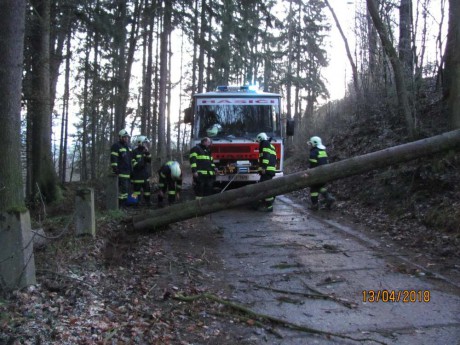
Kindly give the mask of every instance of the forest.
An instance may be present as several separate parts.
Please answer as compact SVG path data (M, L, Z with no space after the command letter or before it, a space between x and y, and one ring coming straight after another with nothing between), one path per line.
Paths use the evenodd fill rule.
M378 100L387 102L389 114L397 112L408 135L414 138L421 132L421 103L417 101L433 89L441 92L445 105L442 112L451 127L458 127L458 116L446 102L457 99L446 95L456 94L454 73L457 61L455 24L446 19L455 15L455 9L443 0L440 15L429 12L439 9L430 1L377 1L355 3L354 46L350 46L345 30L350 23L340 23L329 1L291 1L281 4L274 1L249 1L235 4L231 1L196 1L187 3L139 0L135 1L84 1L78 5L71 1L29 1L25 7L21 107L21 155L25 169L24 183L26 199L32 203L39 192L47 203L59 198L59 184L74 179L73 173L82 181L99 179L107 172L109 147L119 130L126 127L131 134L142 134L152 139L152 151L159 162L187 151L187 126L182 123L182 110L188 106L192 94L212 90L218 85L242 85L246 83L258 83L266 91L282 93L285 102L284 111L287 119L294 119L299 130L292 143L295 148L340 106L350 121L356 116L375 113L372 108ZM325 103L330 95L323 75L331 53L326 47L326 39L333 25L340 30L342 41L333 44L344 45L351 75L347 81L347 109L333 102ZM173 83L172 74L178 70L181 77ZM332 15L333 22L326 20Z
M305 168L308 137L319 134L329 149L331 161L337 161L443 133L460 129L460 3L455 0L349 0L345 6L349 12L344 22L343 0L198 0L188 1L166 0L7 0L0 2L0 81L0 136L5 140L3 161L0 167L0 213L14 216L19 222L17 234L12 235L2 227L1 241L9 248L20 242L28 223L41 224L47 210L55 208L58 215L68 216L66 197L72 185L99 186L110 171L110 146L117 140L119 130L126 129L131 135L142 134L151 140L152 173L167 160L187 161L190 148L190 125L184 122L184 110L189 107L192 95L213 90L220 85L258 85L265 91L283 95L283 118L295 122L295 135L286 141L286 173L294 173ZM421 249L455 260L460 249L460 155L457 149L420 159L407 164L332 182L332 189L336 191L338 212L378 229L401 243L416 236ZM11 266L10 258L0 257L0 292L23 287L35 281L35 267L27 267L34 255L32 248L26 248L24 256ZM346 74L329 81L325 76L331 62L338 58L346 63ZM332 100L331 88L341 87L344 97ZM293 197L306 200L308 194L302 190L292 193ZM335 56L339 46L344 48L343 56ZM332 31L338 38L331 43Z

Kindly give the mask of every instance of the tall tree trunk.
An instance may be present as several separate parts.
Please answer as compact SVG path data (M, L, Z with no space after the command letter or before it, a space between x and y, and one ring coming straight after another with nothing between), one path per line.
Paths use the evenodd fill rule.
M181 143L181 126L182 120L181 116L182 112L182 100L183 92L182 94L183 82L183 78L184 48L184 32L182 32L181 37L180 60L180 70L179 91L180 89L179 98L179 109L178 111L179 115L177 127L177 142L176 144L180 159L180 163L183 164L183 157Z
M90 72L90 65L89 61L92 44L92 35L88 34L87 38L86 47L85 46L86 51L84 63L84 78L83 101L83 111L82 120L81 141L82 142L81 149L80 172L80 181L87 181L89 176L88 171L88 156L87 152L88 146L88 114L90 109L89 102L89 94Z
M198 13L199 0L195 0L194 8L193 25L193 47L192 66L196 66L197 64L197 52L199 45L200 47L199 32ZM196 68L192 68L192 77L191 84L192 82L191 92L192 94L196 93L197 87L196 88L197 82L197 70Z
M294 0L289 0L289 12L288 19L289 17L288 30L288 53L287 51L288 58L286 76L286 115L288 120L292 120L292 114L291 110L292 106L291 94L292 82L292 74L293 48L293 44L294 18L292 6Z
M412 113L410 108L408 95L406 87L406 83L402 67L396 52L388 36L382 21L379 15L375 0L366 0L367 2L368 10L371 16L376 29L382 42L384 48L393 68L399 105L402 113L405 119L408 132L411 137L415 137L415 125Z
M90 150L91 148L90 159L90 176L91 180L95 180L97 178L96 157L96 151L98 146L96 142L97 140L97 126L99 109L99 94L98 90L99 86L99 66L98 62L99 56L99 31L96 25L94 36L94 47L92 67L93 75L92 79L91 102L91 134L90 132L91 139L91 143ZM99 11L98 6L95 11Z
M32 96L28 109L31 115L32 125L32 187L35 193L40 192L47 203L54 201L59 197L59 191L57 183L57 178L51 155L51 127L50 82L50 51L49 47L50 21L50 0L30 0L35 13L34 18L35 27L33 31L32 47L33 51L31 53L34 57L32 61Z
M157 39L155 49L155 57L154 80L154 88L153 86L154 94L154 99L152 109L152 153L156 155L157 154L158 132L158 113L159 81L159 68L160 40ZM161 32L161 20L157 20L157 32ZM154 165L152 163L152 168Z
M70 94L70 71L71 49L71 34L70 29L67 36L66 55L66 63L65 67L63 103L63 107L61 119L61 129L60 148L59 171L59 175L61 183L63 183L66 181L67 159L67 151L68 129L69 102Z
M11 0L7 1L0 1L0 12L2 17L0 21L0 115L0 136L4 144L2 150L2 162L0 166L0 251L1 255L0 266L0 290L3 292L20 289L36 283L34 258L30 217L29 213L25 206L23 187L20 150L21 144L21 103L25 18L26 0Z
M206 0L201 0L202 4L201 8L200 21L199 45L198 60L198 71L197 92L199 93L203 92L204 82L204 64L205 44L206 22L207 22L206 17Z
M166 113L166 95L168 80L168 40L170 36L171 26L172 5L170 1L166 0L165 3L163 18L163 28L160 40L160 72L159 95L159 107L158 130L158 140L157 155L160 160L160 163L166 159L166 133L165 129Z
M167 125L166 132L166 149L168 160L172 159L172 144L171 113L171 87L172 89L171 80L171 63L172 59L171 40L171 33L168 39L168 70L167 74L168 78L166 94L167 97L166 110Z
M50 104L51 110L53 110L56 96L56 88L58 80L60 67L63 60L63 56L64 44L72 25L72 15L75 10L73 6L67 3L63 7L60 1L55 0L52 4L51 11L51 19L53 20L51 24L50 42ZM56 23L56 19L60 21Z
M449 123L451 129L460 128L460 24L458 19L460 18L460 4L458 0L449 0L449 19L447 40L445 56L445 72L444 95L447 100L447 104Z
M3 142L2 162L0 166L0 211L14 210L19 211L25 209L20 151L21 143L20 137L21 129L21 102L24 41L25 17L25 0L16 0L14 1L4 1L0 3L0 8L2 15L0 22L0 48L0 120L2 124L0 128L0 136Z
M398 46L399 56L407 83L410 81L413 75L414 62L413 51L411 46L412 38L412 0L401 0L399 8L399 41Z
M372 19L370 15L366 15L368 32L368 57L369 63L368 70L370 80L369 84L373 89L375 86L375 84L378 79L377 75L378 67L378 54L377 39L378 41L377 33L373 24L372 23Z
M117 0L117 9L116 28L115 47L117 56L114 64L117 72L116 79L115 118L115 132L117 132L125 127L126 107L125 98L127 98L128 90L125 89L126 85L125 81L126 79L126 55L125 51L126 47L126 24L127 20L126 7L126 0Z

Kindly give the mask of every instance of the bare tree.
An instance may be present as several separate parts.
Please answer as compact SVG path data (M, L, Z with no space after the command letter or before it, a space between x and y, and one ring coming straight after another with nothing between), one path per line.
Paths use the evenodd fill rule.
M52 202L59 198L60 192L57 183L57 178L51 154L51 115L50 62L50 0L31 0L33 15L32 14L33 22L31 44L32 67L31 72L31 93L29 96L28 111L30 115L32 134L31 156L32 164L32 189L35 193L41 193L46 202Z
M163 21L163 29L161 34L160 43L161 47L160 50L160 72L159 95L159 106L158 129L158 139L157 156L161 161L165 160L166 156L166 114L167 88L169 72L168 71L168 46L169 46L168 42L170 37L171 27L172 5L170 0L166 0L164 4Z
M414 137L415 133L415 125L412 113L409 104L409 100L406 85L406 83L402 67L395 49L390 40L384 25L379 15L377 6L374 0L366 0L369 13L372 18L375 27L378 33L383 46L393 68L393 70L396 86L397 95L400 109L405 119L408 132L411 137Z
M359 100L360 96L360 92L358 74L357 68L355 63L349 46L348 41L344 33L336 15L328 0L325 0L325 3L329 9L333 17L337 27L344 42L345 47L347 55L352 71L353 79L353 83L356 94Z
M456 128L460 128L460 24L458 20L460 13L460 4L458 0L449 0L449 19L445 58L445 72L444 95L447 100L447 107L450 127L454 129Z

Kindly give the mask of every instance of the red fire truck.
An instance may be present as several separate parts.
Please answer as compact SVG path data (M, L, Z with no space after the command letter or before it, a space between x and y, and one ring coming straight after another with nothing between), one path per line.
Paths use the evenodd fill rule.
M277 155L276 177L283 176L284 150L285 135L293 135L293 121L282 121L281 114L281 94L263 92L254 87L248 86L235 87L227 86L219 86L216 91L194 94L192 102L192 107L185 110L185 123L191 123L192 128L191 135L191 143L192 147L200 142L202 137L210 137L213 143L211 149L214 162L219 171L215 183L225 188L231 183L234 184L249 183L258 181L260 177L258 172L259 145L255 140L258 133L264 132L271 138L271 142L276 149Z

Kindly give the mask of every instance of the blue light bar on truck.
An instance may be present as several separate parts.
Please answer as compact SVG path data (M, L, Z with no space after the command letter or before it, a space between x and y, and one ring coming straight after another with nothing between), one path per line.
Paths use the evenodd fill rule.
M258 86L257 85L253 85L235 86L227 86L223 85L221 86L217 86L216 91L221 92L241 92L256 91L258 90Z

